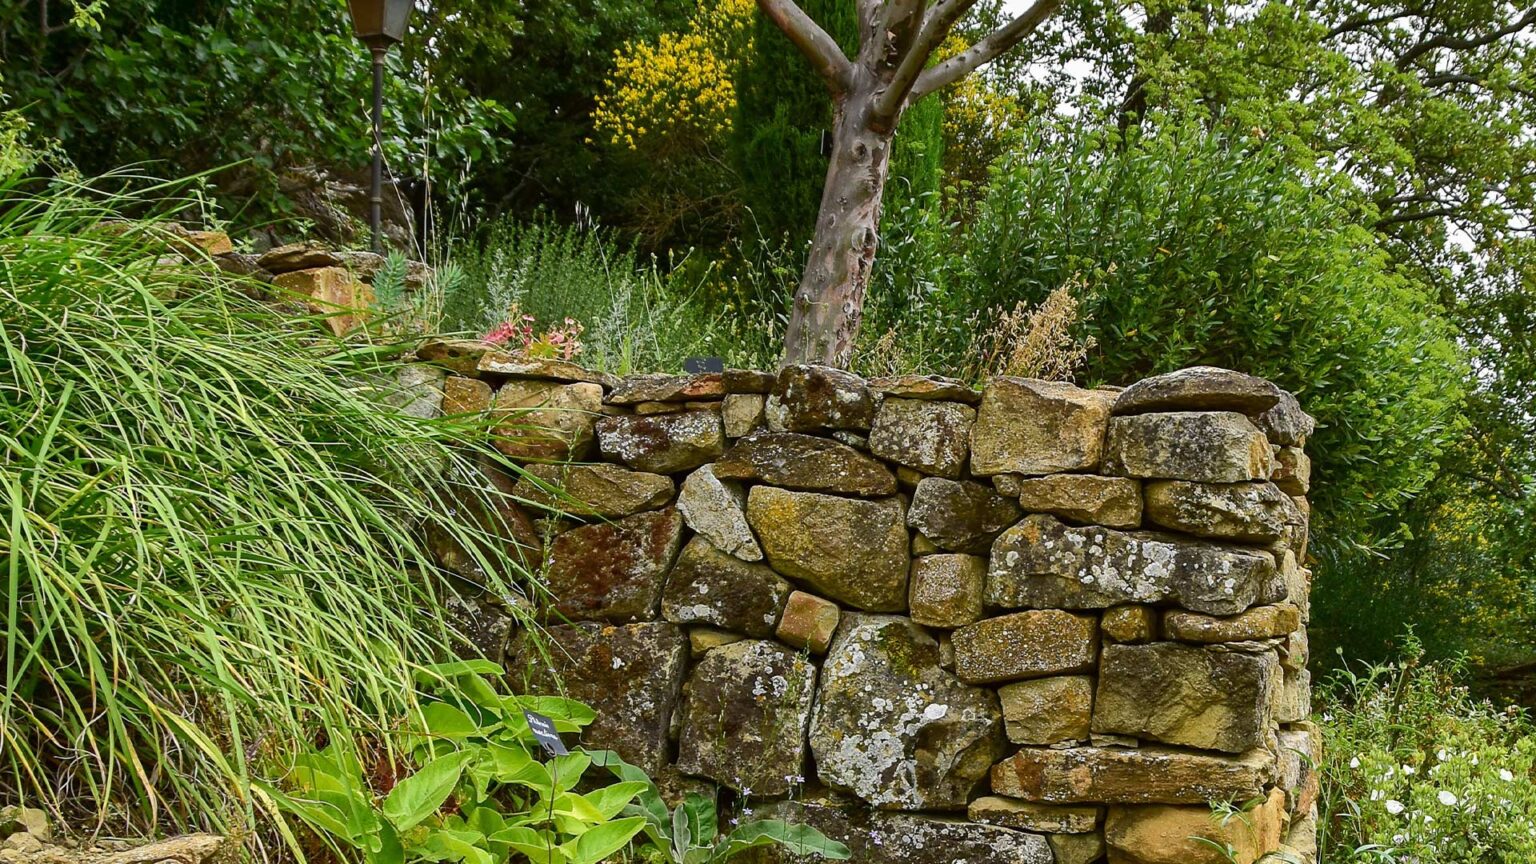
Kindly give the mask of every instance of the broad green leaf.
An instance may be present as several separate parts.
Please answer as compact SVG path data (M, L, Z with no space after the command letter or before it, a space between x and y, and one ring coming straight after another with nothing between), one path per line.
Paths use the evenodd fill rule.
M743 850L776 843L784 846L798 854L818 854L824 858L834 860L847 860L851 854L846 846L830 839L811 826L803 824L791 824L776 820L763 820L742 825L733 831L717 845L714 860L726 861Z
M389 824L380 823L377 835L377 849L371 849L365 853L365 864L404 864L405 853L397 833Z
M611 819L618 815L630 801L650 787L649 782L626 781L592 791L584 796L601 815L603 820Z
M598 825L565 845L572 864L597 864L628 844L644 827L646 821L641 817L632 817Z
M400 781L385 799L382 808L383 815L400 831L405 831L415 826L439 809L458 783L463 767L472 754L468 750L435 759L410 776Z
M457 707L441 702L433 702L422 707L421 712L422 731L435 738L459 740L472 736L480 732L480 726L466 713Z

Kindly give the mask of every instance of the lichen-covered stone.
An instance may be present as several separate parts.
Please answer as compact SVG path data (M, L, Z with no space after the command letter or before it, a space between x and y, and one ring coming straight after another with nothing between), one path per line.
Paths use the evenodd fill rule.
M1286 391L1282 391L1279 403L1258 417L1255 423L1273 443L1283 446L1302 447L1315 428L1315 420L1303 410L1294 395Z
M666 620L680 624L706 624L756 637L770 637L793 587L765 565L745 562L722 551L701 536L695 536L685 547L672 568L663 594L662 613Z
M636 415L647 416L661 414L682 413L686 408L686 403L678 402L639 402L627 408ZM626 413L624 409L618 409L614 415Z
M1120 477L1104 477L1087 474L1056 474L1047 476L1027 478L1016 475L999 475L993 478L995 486L1000 494L1017 499L1026 512L1048 513L1073 522L1101 525L1116 528L1135 528L1140 526L1142 514L1141 481Z
M594 383L562 383L543 380L514 379L502 385L496 393L493 406L499 421L493 442L498 449L512 458L548 460L580 460L586 458L592 446L595 425L601 408L602 388Z
M726 368L721 375L726 394L766 394L770 392L777 376L771 372L734 368Z
M1281 669L1273 651L1256 654L1224 651L1172 643L1155 643L1146 645L1106 645L1103 652L1094 703L1092 728L1094 732L1135 736L1139 739L1237 754L1265 743Z
M715 473L713 464L706 464L693 471L683 482L678 499L678 508L690 528L707 539L715 546L729 554L747 561L758 561L763 558L762 552L747 522L745 511L746 493L738 482L721 480Z
M1307 720L1311 715L1311 678L1309 669L1282 669L1274 698L1273 719L1279 723L1294 723Z
M1097 468L1102 460L1105 429L1115 394L1083 389L1064 383L995 376L985 386L971 440L971 471L980 477L1004 473L1040 475L1071 471L1090 471Z
M423 362L398 365L373 377L374 383L372 395L377 401L403 415L420 419L432 419L441 415L445 392L446 370Z
M1321 773L1324 753L1321 731L1310 722L1303 722L1278 731L1277 786L1287 793L1288 811L1294 814L1306 813L1314 806L1320 793Z
M1229 411L1253 415L1258 415L1276 406L1281 400L1281 389L1265 379L1217 367L1197 366L1147 378L1132 385L1120 393L1114 403L1113 410L1116 415L1184 411Z
M1047 837L1055 858L1055 864L1093 864L1101 859L1105 851L1105 842L1102 834L1098 832L1080 834L1051 834Z
M1301 448L1286 446L1278 448L1275 453L1272 481L1286 494L1294 496L1305 496L1310 489L1311 460Z
M680 628L668 623L641 623L618 627L587 622L546 628L543 634L522 633L516 642L515 661L508 674L509 685L518 692L541 694L559 693L590 706L597 717L584 731L583 740L589 748L614 750L626 761L654 776L668 763L668 735L683 679L688 647Z
M747 518L773 568L783 575L801 581L820 594L844 604L869 611L902 611L906 606L909 541L901 499L860 500L755 485L748 495Z
M973 406L980 402L981 393L961 380L935 375L908 374L873 378L867 382L871 390L888 398L959 402Z
M1277 580L1274 557L1261 550L1220 546L1166 535L1066 525L1047 515L1031 515L1003 533L993 545L987 588L987 605L1003 608L1044 608L1095 609L1130 603L1153 604L1171 602L1188 609L1215 615L1233 615L1264 599Z
M1043 803L1066 804L1106 804L1183 803L1204 805L1210 801L1248 801L1260 795L1275 769L1272 754L1259 748L1236 757L1156 747L1133 748L1079 747L1075 748L1026 748L995 765L990 776L994 793Z
M432 363L459 375L473 378L477 375L479 358L488 353L497 351L496 345L476 339L449 338L435 337L423 341L417 348L415 353L418 360Z
M546 571L547 586L554 599L553 617L574 620L604 620L621 623L655 618L665 578L677 554L683 522L674 507L608 522L580 527L558 535L550 546Z
M1098 617L1051 609L1022 612L984 620L957 630L953 633L957 676L968 683L986 684L1091 671L1098 657Z
M762 394L732 393L726 396L722 403L721 414L726 438L733 439L743 437L763 426L766 397Z
M447 591L443 603L445 617L452 626L455 635L454 648L457 655L467 659L483 658L499 665L504 664L508 647L515 628L513 617L489 595L478 596L470 592Z
M1155 640L1158 635L1158 612L1153 608L1142 605L1124 605L1107 609L1101 619L1100 627L1105 637L1115 642L1130 644L1140 644Z
M915 559L912 566L909 605L912 619L923 626L951 629L973 623L982 617L986 566L984 557L960 554L935 554Z
M458 415L477 415L489 409L492 403L493 391L489 384L481 380L454 375L445 378L442 405L442 413L450 417Z
M779 640L794 647L809 650L812 654L822 655L828 651L841 620L841 610L835 603L805 592L795 591L789 595L775 633Z
M1001 717L995 695L984 689L966 686L938 667L938 643L907 619L895 616L847 615L823 667L821 686L812 720L810 739L819 779L882 809L925 810L963 809L1002 751Z
M496 379L518 379L551 381L563 383L584 383L599 384L605 391L617 386L618 379L606 373L590 370L573 363L556 359L517 356L501 351L490 351L480 355L475 370L485 377Z
M1197 536L1257 543L1272 543L1286 537L1291 525L1300 521L1300 516L1289 496L1270 482L1222 483L1218 484L1172 480L1147 482L1145 489L1146 518L1157 525Z
M818 365L792 365L781 369L775 382L767 407L770 426L778 431L804 432L826 429L868 430L874 418L875 406L873 396L862 378L842 370Z
M667 474L691 470L715 459L724 452L724 430L718 413L706 411L687 411L681 413L647 416L626 416L604 417L596 423L596 430L600 449L605 458L618 461L638 470Z
M1273 469L1271 447L1263 433L1241 414L1229 412L1177 412L1117 417L1110 419L1104 462L1105 474L1152 479L1173 479L1212 483L1229 483L1269 479Z
M538 464L526 466L526 475L518 480L513 493L529 503L559 510L570 515L617 518L663 507L670 502L675 487L672 479L663 475L632 471L618 466L599 463L584 465Z
M999 688L1007 738L1013 743L1040 746L1088 740L1093 704L1093 678L1086 676L1060 676L1016 682Z
M916 814L872 811L834 796L819 796L808 799L772 802L754 808L754 816L812 826L832 840L845 844L850 850L850 861L864 864L1055 864L1047 840L1041 835L955 819ZM820 864L825 861L819 854L794 852L777 845L747 852L742 864Z
M1300 616L1296 607L1289 603L1254 607L1234 616L1220 617L1204 615L1181 610L1165 610L1162 623L1164 638L1175 641L1207 644L1271 639L1284 637L1301 627Z
M1209 806L1151 806L1110 808L1106 818L1105 837L1112 864L1252 864L1265 854L1279 846L1285 821L1284 795L1273 789L1263 802L1243 812L1240 817L1224 820L1215 819Z
M625 377L608 393L605 402L615 405L634 405L646 402L668 403L722 398L726 393L721 373L705 373L693 375L644 374Z
M803 774L805 762L805 732L816 684L817 668L805 658L771 641L746 640L715 648L704 655L689 676L685 716L679 741L676 765L684 773L703 776L742 792L766 796L784 795L792 789L793 779Z
M970 803L967 812L968 818L973 821L1019 830L1042 833L1083 834L1096 831L1103 814L1103 808L1091 805L1052 805L999 796L985 796Z
M792 489L869 497L882 497L894 494L897 489L896 479L890 469L871 457L849 446L826 438L794 433L759 433L738 440L713 466L715 475L721 479L755 481Z
M528 571L538 569L543 560L544 548L542 537L533 519L513 498L514 482L485 456L476 463L475 481L484 485L479 490L469 485L448 487L445 497L448 507L444 515L454 524L464 524L468 530L457 533L434 521L424 527L429 549L442 567L474 584L485 584L488 580L487 566L504 570L496 575L513 582L519 577L516 566ZM515 567L506 567L503 562L510 562Z
M962 403L887 397L880 406L869 435L870 452L882 459L932 475L954 479L960 478L967 460L970 434L976 415L975 409Z
M918 483L907 516L907 524L924 535L940 548L949 551L984 555L1000 532L1015 522L1022 513L1014 500L1002 496L988 486L969 481L957 481L929 476Z

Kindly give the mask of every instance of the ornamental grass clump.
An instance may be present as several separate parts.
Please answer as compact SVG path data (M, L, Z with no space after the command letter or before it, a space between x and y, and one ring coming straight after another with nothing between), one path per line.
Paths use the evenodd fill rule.
M440 603L448 590L515 592L516 570L462 514L466 506L490 505L474 461L476 428L460 420L423 420L386 407L381 389L400 346L335 341L315 321L247 299L205 261L177 262L153 223L112 221L120 207L145 205L57 182L44 193L0 180L0 578L6 583L0 626L4 671L0 696L0 799L45 806L75 829L207 828L239 831L262 819L248 782L337 733L368 737L415 710L411 668L445 655L451 638ZM467 549L492 584L454 587L438 570L424 537L429 534Z

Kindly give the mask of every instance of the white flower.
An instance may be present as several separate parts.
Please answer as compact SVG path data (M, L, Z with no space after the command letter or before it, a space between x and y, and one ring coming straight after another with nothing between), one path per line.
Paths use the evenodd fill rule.
M1512 782L1514 778L1513 773L1507 769L1500 768L1498 773L1501 780L1508 782Z
M1370 791L1369 800L1374 801L1382 800L1384 793L1381 789L1374 789Z
M1385 803L1385 807L1388 813L1395 816L1401 814L1405 808L1402 803L1394 799L1388 799Z
M1402 769L1404 776L1411 776L1415 774L1416 770L1413 766L1409 765L1405 765Z
M1442 789L1437 796L1440 803L1446 807L1455 806L1458 802L1457 797L1452 793Z
M1436 755L1438 760L1443 762L1448 760L1448 755L1446 750L1442 748L1443 749L1438 750Z
M1358 769L1361 763L1358 757L1354 757L1350 760L1349 767L1352 769Z

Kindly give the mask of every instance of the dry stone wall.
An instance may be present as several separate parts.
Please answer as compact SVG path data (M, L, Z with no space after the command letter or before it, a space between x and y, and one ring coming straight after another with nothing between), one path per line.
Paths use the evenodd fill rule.
M584 743L615 750L677 791L721 792L743 811L810 823L854 849L854 861L998 864L1200 864L1311 861L1320 739L1309 718L1306 662L1308 419L1294 398L1268 382L1232 371L1194 367L1118 389L999 377L979 391L945 378L908 376L868 380L825 367L618 379L565 363L507 356L476 343L430 342L419 358L437 370L447 412L499 412L498 448L530 466L511 491L530 504L495 516L550 590L545 646L474 608L483 651L506 661L515 685L545 691L557 686L600 711ZM1241 818L1213 819L1213 802L1246 811ZM762 864L803 860L769 850Z

